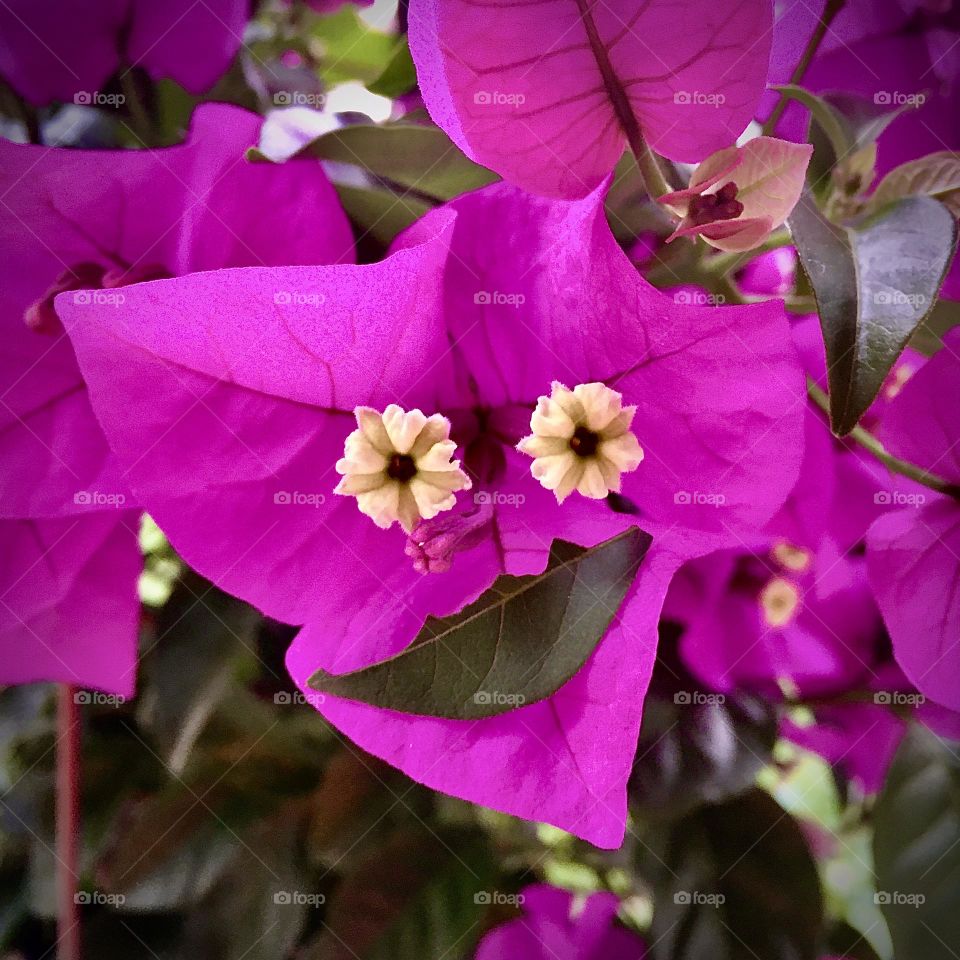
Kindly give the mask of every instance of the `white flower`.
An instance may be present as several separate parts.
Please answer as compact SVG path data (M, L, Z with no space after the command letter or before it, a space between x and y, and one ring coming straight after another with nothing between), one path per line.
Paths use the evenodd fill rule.
M460 468L460 462L451 460L457 445L449 439L450 422L438 413L427 418L418 408L408 412L392 403L381 414L369 407L357 407L354 412L359 427L346 438L344 457L337 462L335 470L343 476L334 493L356 497L359 509L383 529L398 521L409 534L421 519L429 519L454 506L456 491L471 489L470 479Z
M622 407L622 395L598 382L577 385L572 391L554 380L550 397L541 395L531 419L532 434L518 444L517 449L535 458L530 472L545 488L553 491L560 504L575 490L591 499L602 499L611 491L620 492L622 473L634 471L643 459L643 452L635 436L629 429L636 411L636 406Z

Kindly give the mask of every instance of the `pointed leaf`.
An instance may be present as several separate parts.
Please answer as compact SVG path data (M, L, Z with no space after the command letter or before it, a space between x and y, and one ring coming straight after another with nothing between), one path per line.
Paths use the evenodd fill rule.
M809 193L805 193L788 221L801 261L813 287L818 307L827 355L832 430L840 437L850 432L878 394L881 385L915 329L932 310L957 242L957 226L952 216L940 203L927 197L910 197L849 229L826 221Z
M495 181L496 175L467 159L441 130L435 127L406 124L382 125L359 125L344 127L321 136L310 145L309 151L320 158L358 166L374 176L404 188L444 201Z
M651 940L654 960L753 960L815 960L823 907L817 868L798 823L764 792L757 790L721 806L707 807L678 822L673 828L662 867L661 882L656 884Z
M960 191L960 152L941 151L904 164L889 172L881 181L871 197L870 210L878 209L902 197L914 195L923 195L940 198Z
M415 68L406 39L402 38L398 44L390 60L378 78L366 85L369 91L385 97L396 98L409 92L416 86L417 80Z
M877 879L877 898L889 926L896 957L947 960L956 954L954 949L960 942L960 913L957 909L956 895L960 866L960 762L955 749L919 727L902 742L875 810L874 856Z
M333 675L321 670L309 679L310 687L325 693L407 713L455 719L475 719L492 716L550 697L579 670L603 637L636 574L652 539L636 529L589 550L555 540L546 570L539 575L522 577L503 576L478 600L454 616L438 620L429 618L409 648L384 661L347 674Z

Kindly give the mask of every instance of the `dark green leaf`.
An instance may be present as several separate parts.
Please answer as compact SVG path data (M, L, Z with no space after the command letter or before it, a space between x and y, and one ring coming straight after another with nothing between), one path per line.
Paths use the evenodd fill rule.
M144 672L149 681L139 702L139 716L158 744L164 761L175 774L182 772L194 744L242 661L255 659L255 632L261 618L253 608L225 594L192 572L186 572L158 617L156 642L146 659Z
M890 929L896 958L932 960L954 960L960 939L960 912L957 908L957 893L960 885L960 761L955 746L948 745L924 729L916 727L904 741L897 754L876 807L874 845L877 897Z
M417 82L416 70L409 49L406 38L401 38L392 57L384 70L377 79L366 85L371 92L393 99L400 97L413 89Z
M822 97L797 85L787 84L773 87L786 98L799 102L810 111L811 119L819 125L827 137L833 150L835 157L844 157L854 149L855 140L842 116Z
M941 151L901 165L888 173L879 183L870 200L870 209L878 209L902 197L913 195L925 195L944 200L960 193L960 152Z
M798 824L766 793L758 790L720 806L706 807L676 824L668 845L660 883L656 885L651 938L654 960L801 960L816 960L823 909L817 869Z
M952 330L960 325L960 302L952 300L946 300L940 299L936 304L933 311L927 315L915 331L909 342L910 347L928 356L932 355L943 347L943 338Z
M319 71L327 87L357 79L364 83L373 81L380 75L394 48L395 37L369 26L360 16L357 7L352 4L345 4L336 13L313 20L310 26L309 46L312 54L320 60Z
M352 673L333 675L321 670L309 679L310 686L322 692L402 712L455 719L476 719L495 715L548 698L577 672L603 637L636 574L651 540L637 529L588 550L562 541L554 541L548 566L542 574L524 577L502 576L481 598L454 616L439 620L430 617L411 645L396 656Z
M704 803L718 803L753 786L757 774L770 760L777 733L777 719L774 710L760 700L745 696L722 696L702 690L675 655L676 635L665 635L671 625L661 624L660 651L644 704L643 722L628 793L633 806L642 816L680 818Z
M471 955L472 947L480 931L479 922L487 908L495 883L495 872L486 838L478 831L459 829L428 830L411 827L400 830L353 868L330 902L325 932L303 960L454 960Z
M833 432L841 436L850 432L876 396L889 371L915 329L931 310L956 246L957 226L949 212L936 201L922 196L904 199L850 229L829 222L819 211L811 195L806 191L788 221L798 253L815 292L826 349Z
M468 159L438 127L405 124L357 125L341 128L319 137L306 149L320 158L358 166L377 178L423 195L443 201L495 181L496 175Z
M401 196L385 188L376 187L368 189L336 183L335 187L345 210L358 231L360 239L371 237L384 248L388 247L399 234L431 209L431 205L414 196Z

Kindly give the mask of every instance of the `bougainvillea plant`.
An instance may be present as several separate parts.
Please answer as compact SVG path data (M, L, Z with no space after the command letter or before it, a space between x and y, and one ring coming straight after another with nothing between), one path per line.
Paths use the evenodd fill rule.
M195 4L12 2L0 5L0 455L0 959L206 957L216 960L515 960L520 957L641 960L948 960L960 938L954 893L960 868L960 342L955 255L960 211L957 14L950 2L703 0L226 0Z

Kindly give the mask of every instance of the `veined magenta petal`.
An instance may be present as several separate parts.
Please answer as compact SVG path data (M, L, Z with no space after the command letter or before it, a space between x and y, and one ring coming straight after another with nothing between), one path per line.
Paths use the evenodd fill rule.
M376 265L219 270L125 288L126 301L117 308L82 307L63 297L58 304L75 345L95 410L136 494L190 564L222 586L286 622L301 623L311 618L335 582L344 583L357 606L393 580L405 585L412 575L402 536L378 528L358 512L354 500L333 494L338 478L333 468L354 425L352 410L360 404L382 408L394 401L432 413L451 405L456 395L447 377L447 404L442 403L445 362L449 356L437 301L440 273L447 254L447 237L442 236Z
M410 8L410 42L426 104L436 122L473 158L520 186L549 197L582 197L596 188L617 162L626 145L625 125L638 127L655 151L675 160L694 162L734 142L752 117L764 89L772 26L772 4L757 0L723 8L704 0L683 4L669 0L639 5L628 0L593 5L581 0L544 0L526 4L459 0L416 0Z

